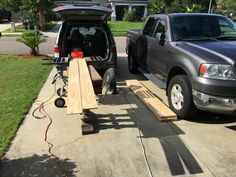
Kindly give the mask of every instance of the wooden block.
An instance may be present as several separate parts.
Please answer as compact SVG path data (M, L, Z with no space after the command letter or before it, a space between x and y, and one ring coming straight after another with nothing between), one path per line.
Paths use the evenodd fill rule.
M95 109L97 108L96 95L95 95L91 79L88 68L87 64L85 60L86 59L77 59L76 61L78 62L79 68L79 79L81 84L80 85L81 95L82 109Z
M82 134L89 134L94 132L94 128L92 124L88 123L86 123L82 121L81 126Z
M75 114L82 113L82 105L81 98L80 81L79 79L80 77L78 69L78 62L74 60L70 62L68 74L69 74L68 83L68 90L67 113L70 114Z
M145 104L156 116L160 121L175 120L177 120L177 117L175 113L171 110L170 110L168 106L166 105L153 94L142 85L139 81L135 80L126 80L126 83L131 89Z

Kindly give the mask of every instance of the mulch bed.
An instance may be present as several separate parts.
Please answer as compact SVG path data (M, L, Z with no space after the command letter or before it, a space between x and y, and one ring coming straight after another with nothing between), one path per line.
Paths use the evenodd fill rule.
M49 58L51 57L47 55L39 54L34 56L29 54L25 54L21 55L17 55L23 59L27 59L36 58Z

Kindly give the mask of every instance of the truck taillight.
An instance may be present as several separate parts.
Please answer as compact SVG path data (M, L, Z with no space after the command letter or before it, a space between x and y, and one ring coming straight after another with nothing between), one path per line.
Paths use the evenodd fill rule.
M56 44L54 47L54 56L55 58L59 58L59 48Z

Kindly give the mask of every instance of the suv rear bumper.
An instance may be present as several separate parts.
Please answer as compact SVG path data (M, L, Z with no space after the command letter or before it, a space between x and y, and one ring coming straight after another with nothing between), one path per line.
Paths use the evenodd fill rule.
M236 98L227 97L223 97L215 96L207 94L197 91L193 89L192 91L194 104L200 109L205 110L216 113L234 115L236 115Z

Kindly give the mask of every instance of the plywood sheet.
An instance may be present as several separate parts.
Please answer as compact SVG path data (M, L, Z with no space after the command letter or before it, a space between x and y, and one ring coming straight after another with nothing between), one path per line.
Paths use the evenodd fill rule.
M160 100L151 92L142 85L139 81L135 80L126 80L126 83L130 88L145 104L156 116L160 121L175 120L177 119L177 117L175 113L166 105Z

